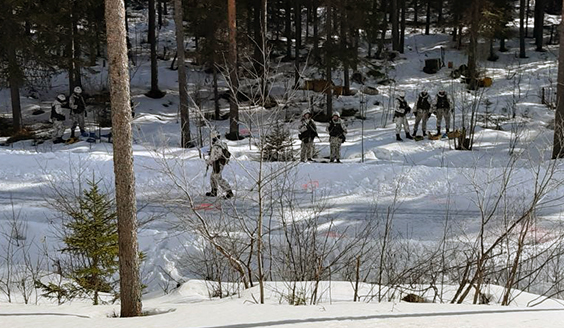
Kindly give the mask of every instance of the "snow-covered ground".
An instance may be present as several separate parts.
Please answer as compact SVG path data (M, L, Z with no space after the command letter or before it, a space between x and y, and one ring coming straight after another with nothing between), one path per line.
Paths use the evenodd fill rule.
M547 52L537 53L529 49L527 59L518 59L516 39L507 42L512 51L501 53L498 62L480 62L485 74L493 78L493 86L468 93L464 84L449 77L450 69L444 68L433 76L421 72L426 58L440 57L440 47L445 48L445 62L453 62L454 68L466 62L464 53L453 49L448 36L440 34L427 36L415 33L406 38L406 52L387 69L395 84L378 87L380 94L375 96L359 95L335 98L336 110L359 108L362 101L366 101L367 110L365 123L353 117L345 118L349 132L342 148L342 164L306 163L293 165L289 188L306 211L322 201L326 203L322 216L344 234L363 229L370 216L381 217L394 210L393 235L420 245L437 243L444 236L446 216L450 219L448 238L473 241L480 228L480 200L496 197L505 175L511 169L506 201L516 209L530 202L538 172L554 171L553 182L536 212L541 245L557 238L564 205L559 199L564 193L562 164L550 161L554 111L540 102L540 88L555 89L558 46L547 46ZM189 231L178 231L178 218L170 209L167 197L179 197L170 175L162 171L169 166L203 209L211 203L200 196L210 187L201 155L208 143L209 125L198 129L199 113L192 112L192 132L196 141L201 129L205 143L200 149L179 149L179 132L177 72L168 69L170 62L161 62L159 73L160 88L168 92L164 98L156 100L145 97L150 71L148 62L139 58L139 65L132 70L132 94L137 106L134 122L134 149L139 217L144 222L140 231L140 248L146 255L142 277L148 286L144 306L150 315L142 318L126 319L110 318L120 310L118 305L91 306L87 301L57 306L41 299L40 305L22 305L21 296L9 304L1 293L0 315L3 327L45 326L50 327L234 327L292 326L303 327L423 327L560 327L564 317L564 307L557 300L549 300L536 307L528 308L535 295L524 293L515 298L510 307L398 302L352 302L352 288L349 282L338 282L324 289L322 303L311 306L289 306L276 291L282 287L268 283L267 305L254 304L259 290L254 288L225 299L210 299L206 285L180 265L183 253L198 249L198 237ZM55 145L50 140L35 146L28 140L0 147L0 223L4 232L15 215L26 222L26 239L33 241L33 251L38 253L45 245L54 253L58 246L55 236L56 214L51 206L54 183L62 189L82 188L85 180L95 177L111 188L113 181L112 144L104 142ZM478 123L473 151L456 151L450 139L396 142L390 111L391 100L398 90L404 90L411 105L423 88L434 95L443 88L454 98L456 109L455 123L458 127L464 112L477 100L481 112L496 118L486 128L483 120ZM310 91L287 91L292 68L281 65L273 86L273 94L279 97L281 109L241 108L241 131L256 137L273 122L273 115L299 114L313 96L316 106L322 97ZM256 200L255 177L262 165L257 160L256 138L227 142L233 158L223 174L235 187L234 207L245 208ZM57 93L67 90L65 74L54 77L48 90L39 92L38 99L22 96L25 117L38 107L46 108ZM98 92L106 79L106 69L102 65L86 70L85 88L88 93ZM190 66L189 79L192 90L212 80L199 67ZM329 155L329 143L324 123L318 123L320 138L315 144L322 158ZM163 270L183 284L163 297L163 284L171 284ZM0 108L9 110L9 89L0 91ZM228 132L228 121L210 121L211 125L221 133ZM501 289L492 285L493 304L499 304ZM296 140L298 125L295 121L287 124ZM280 163L263 163L265 171L281 167ZM520 134L512 155L509 150L516 133ZM316 76L316 68L303 69L306 76ZM161 34L171 41L173 26ZM428 123L428 131L435 132L434 116ZM37 121L47 121L46 113L32 118ZM207 100L203 109L212 111L213 105ZM7 238L0 238L0 247L6 248ZM228 111L228 104L222 99L222 111ZM283 104L281 96L289 94L289 100ZM361 162L363 148L365 161Z

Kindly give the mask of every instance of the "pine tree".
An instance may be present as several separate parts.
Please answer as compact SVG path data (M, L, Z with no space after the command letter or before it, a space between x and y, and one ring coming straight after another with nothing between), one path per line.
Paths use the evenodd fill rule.
M93 293L93 305L99 305L99 292L113 292L115 283L111 280L118 269L118 245L117 216L112 203L105 194L101 193L96 182L89 181L90 189L85 191L83 196L79 200L79 205L76 211L70 212L70 219L64 225L64 234L63 241L65 246L60 252L71 254L73 266L70 275L73 280L84 289Z
M278 122L273 128L271 133L265 137L262 154L263 160L268 161L293 161L293 152L292 148L293 144L289 130L284 128L283 124Z

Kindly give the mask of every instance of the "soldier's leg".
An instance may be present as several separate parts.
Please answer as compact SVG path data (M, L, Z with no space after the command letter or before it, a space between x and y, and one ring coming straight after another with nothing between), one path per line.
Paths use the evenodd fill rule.
M336 140L337 138L336 142L335 157L337 161L340 161L340 155L341 143L341 139L337 137Z
M305 162L307 160L306 149L306 144L303 140L301 144L300 160L303 162Z
M71 113L72 126L71 127L71 137L75 137L75 130L78 124L78 119L77 114Z
M338 158L338 145L340 145L340 139L337 137L331 136L330 139L330 160L333 161L333 160Z
M314 156L314 145L313 140L310 142L308 142L307 147L307 159L312 159Z
M218 176L221 174L212 172L210 176L210 183L212 195L217 193L218 185Z
M421 112L423 111L419 110L416 115L414 126L413 135L416 135L418 128L420 122L422 118ZM425 128L424 129L425 131Z
M451 118L450 111L449 109L445 109L443 115L445 120L445 124L447 132L450 130L450 124Z
M82 113L78 115L78 122L81 133L84 133L85 131L85 117L84 113Z
M427 111L425 111L422 116L422 128L423 134L425 137L426 133L427 127L427 122L429 118L429 115Z
M227 192L231 192L232 191L231 187L227 181L222 177L223 166L220 166L220 171L218 174L217 179L217 183L223 190Z
M400 133L403 123L403 117L397 117L395 120L396 126L395 131L396 129L396 135Z
M410 135L409 125L407 117L403 117L403 124L404 130L406 134L406 135Z

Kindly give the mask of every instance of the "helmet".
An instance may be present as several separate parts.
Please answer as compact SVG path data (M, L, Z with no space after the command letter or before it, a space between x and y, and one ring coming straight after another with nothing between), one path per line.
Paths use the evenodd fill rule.
M398 93L398 97L401 98L405 98L405 92L401 91L399 92Z
M311 115L311 111L309 109L305 109L302 113L302 116L306 116L304 115L309 114Z
M425 97L428 96L428 91L427 90L423 90L421 93L421 96Z
M61 94L57 95L56 99L61 102L67 101L66 100L66 96L64 94Z
M210 137L213 139L218 139L220 138L220 134L216 131L212 131L210 134Z
M438 94L438 95L442 97L446 96L446 91L444 90L440 90Z
M339 112L335 112L337 111L333 112L332 117L336 116L340 118L340 116Z
M74 93L81 94L83 90L82 89L80 86L77 86L73 89Z

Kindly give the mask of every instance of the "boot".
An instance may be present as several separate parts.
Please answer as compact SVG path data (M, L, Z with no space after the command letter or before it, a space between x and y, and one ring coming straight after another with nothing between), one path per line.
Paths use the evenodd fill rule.
M436 132L435 136L439 136L442 134L440 132L441 128L439 125L437 128L437 134Z
M421 131L423 132L423 136L424 138L427 134L425 130Z
M446 130L446 134L448 134L449 133L449 129L447 128Z
M331 157L330 162L333 163L334 161L333 157L332 159Z
M209 197L216 197L217 195L217 189L213 189L209 192L205 192L207 193L205 195Z
M406 131L406 138L409 139L413 139L413 138L408 131L407 133Z
M71 132L70 138L75 138L75 131L74 128Z
M336 163L341 163L340 159L336 159Z
M225 199L229 199L233 197L234 195L232 191L230 190L228 191L227 191L224 197Z
M417 136L417 130L414 129L412 136L415 136L413 137Z
M403 139L401 139L400 134L396 134L396 141L403 141Z

